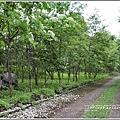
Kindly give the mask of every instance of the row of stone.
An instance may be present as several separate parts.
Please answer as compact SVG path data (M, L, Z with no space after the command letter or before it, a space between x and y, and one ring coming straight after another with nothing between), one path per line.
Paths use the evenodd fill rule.
M8 115L7 118L14 118L19 119L34 118L49 118L53 115L55 114L56 110L58 110L63 107L64 107L68 104L75 101L79 98L80 98L79 95L75 95L71 93L67 94L64 94L60 96L54 96L54 98L48 101L38 104L34 106L30 106L30 107L24 110L21 110L18 112L13 113Z

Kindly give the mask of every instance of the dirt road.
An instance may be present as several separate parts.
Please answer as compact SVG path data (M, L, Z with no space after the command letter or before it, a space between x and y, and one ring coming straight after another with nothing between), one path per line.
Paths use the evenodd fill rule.
M113 78L100 87L96 89L85 94L84 97L83 97L79 99L75 102L71 104L70 104L64 108L63 108L58 111L57 112L56 114L51 117L52 118L80 118L81 116L84 112L86 108L86 106L90 106L100 95L103 91L117 80L120 78L120 74L119 76ZM118 99L116 103L113 104L117 104L119 102L120 105L120 94L119 95L117 96L118 98L116 99ZM115 115L115 111L114 114L111 110L111 114L110 117L114 117ZM120 111L116 113L119 113L118 116L120 116L120 112ZM120 92L119 90L119 94Z

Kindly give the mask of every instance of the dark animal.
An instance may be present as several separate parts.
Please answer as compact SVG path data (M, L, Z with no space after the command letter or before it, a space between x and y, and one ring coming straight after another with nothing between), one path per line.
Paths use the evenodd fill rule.
M16 74L12 73L9 73L7 72L1 75L0 76L0 88L3 86L7 86L8 88L11 83L12 87L13 85L15 89L18 85L18 78Z

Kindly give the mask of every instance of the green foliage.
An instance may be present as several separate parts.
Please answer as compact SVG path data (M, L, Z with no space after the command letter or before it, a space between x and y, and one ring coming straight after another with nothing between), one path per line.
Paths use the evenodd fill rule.
M24 103L30 103L31 101L31 97L32 93L23 93L20 95L16 95L11 98L11 102L14 103L19 103L17 102Z
M49 88L41 88L37 89L33 89L33 93L35 93L37 95L43 95L49 97L49 96L53 96L54 94L54 90Z
M85 9L86 5L82 4L79 2L72 2L74 3L66 2L56 2L24 3L0 3L1 9L1 20L3 24L1 26L1 40L0 45L2 46L0 50L4 52L2 52L4 59L1 59L3 62L8 60L10 66L12 67L12 64L19 67L23 66L27 67L26 76L29 74L29 66L31 70L34 66L41 69L43 72L46 68L48 72L58 71L66 71L68 67L78 69L79 66L83 72L85 69L90 78L90 74L95 73L95 77L98 72L109 72L117 70L119 60L118 56L117 45L114 40L116 39L115 36L109 34L109 32L105 30L105 26L101 23L100 17L97 10L90 16L88 24L87 23L82 15L83 10ZM9 56L5 57L5 50L9 50ZM29 49L29 62L28 59L28 55L27 50ZM10 43L5 40L9 39ZM80 65L77 64L81 61ZM8 65L4 66L8 68ZM10 46L10 49L7 47Z
M79 84L81 83L78 83L74 81L69 83L67 82L68 81L64 82L62 86L63 88L64 89L68 91L69 90L74 89L72 88L76 88L81 85Z
M19 80L19 83L17 84L19 84L17 88L17 90L24 91L29 91L29 87L28 80L25 80L25 82L23 84L21 80Z
M2 90L0 95L0 99L2 100L6 100L4 101L9 104L12 103L17 104L18 102L23 103L30 103L31 99L31 97L32 93L27 92L27 93L20 90L13 90L12 92L13 96L11 99L9 96L9 89L5 90Z
M25 94L27 93L23 94L20 96L19 96L18 100L20 101L18 102L26 103L30 103L31 99L30 100L31 96L31 93Z
M3 99L0 99L0 106L1 106L7 109L10 107L10 104Z
M51 83L53 84L49 84L48 82L47 87L54 90L54 92L59 93L61 93L63 89L63 87L59 85L57 81L53 82Z
M1 116L6 117L9 115L6 113L2 113Z
M18 106L21 108L23 108L23 104L19 103L18 102Z
M34 99L35 101L34 97L31 97L34 95L39 96L43 95L44 97L48 97L53 96L57 93L60 93L65 92L74 88L75 88L79 87L85 83L92 81L96 81L97 83L97 80L105 78L109 75L107 74L102 74L98 75L96 79L95 80L91 79L85 79L83 72L81 77L80 77L78 82L70 80L70 81L68 84L67 78L67 74L64 74L64 77L62 81L63 81L63 84L61 85L58 84L58 80L56 79L52 81L50 79L47 83L46 88L42 85L44 85L43 82L44 84L44 79L41 79L38 85L35 85L34 81L33 84L33 88L32 92L29 92L29 89L26 89L26 85L27 87L29 82L27 79L23 84L21 80L19 80L19 85L17 89L12 91L13 96L11 97L13 98L10 98L9 93L9 89L0 91L2 93L0 94L1 106L2 106L7 109L10 107L10 104L18 104L16 105L23 107L20 105L27 103L33 103Z

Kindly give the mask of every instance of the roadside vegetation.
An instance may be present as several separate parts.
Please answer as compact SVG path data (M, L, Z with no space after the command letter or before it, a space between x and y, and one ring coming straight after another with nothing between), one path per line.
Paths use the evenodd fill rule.
M117 109L117 105L116 108L113 107L115 106L112 106L112 102L113 103L118 92L118 88L120 87L120 79L118 79L115 83L108 87L100 96L92 105L88 107L88 110L80 117L83 118L109 118L109 116L111 109L112 109Z
M88 84L96 82L101 79L105 79L105 78L107 79L108 78L108 74L98 75L96 79L85 79L84 76L79 78L79 81L77 82L71 80L70 84L69 82L68 84L67 78L67 74L64 74L64 78L62 79L63 83L62 85L58 84L57 77L56 79L52 81L50 80L46 83L46 87L44 87L44 79L40 80L38 84L40 85L35 85L35 83L33 83L33 88L34 86L33 92L30 92L29 89L28 84L29 86L29 82L27 79L26 82L22 83L22 80L19 80L19 85L16 90L15 88L13 91L13 95L12 98L10 98L9 93L9 88L6 88L7 90L2 90L0 96L0 104L2 108L3 106L3 109L7 109L11 107L11 104L14 104L14 106L19 106L19 104L22 104L31 103L37 100L38 100L52 96L54 96L56 94L64 93L75 88L79 88L88 83ZM5 87L3 88L5 89Z

